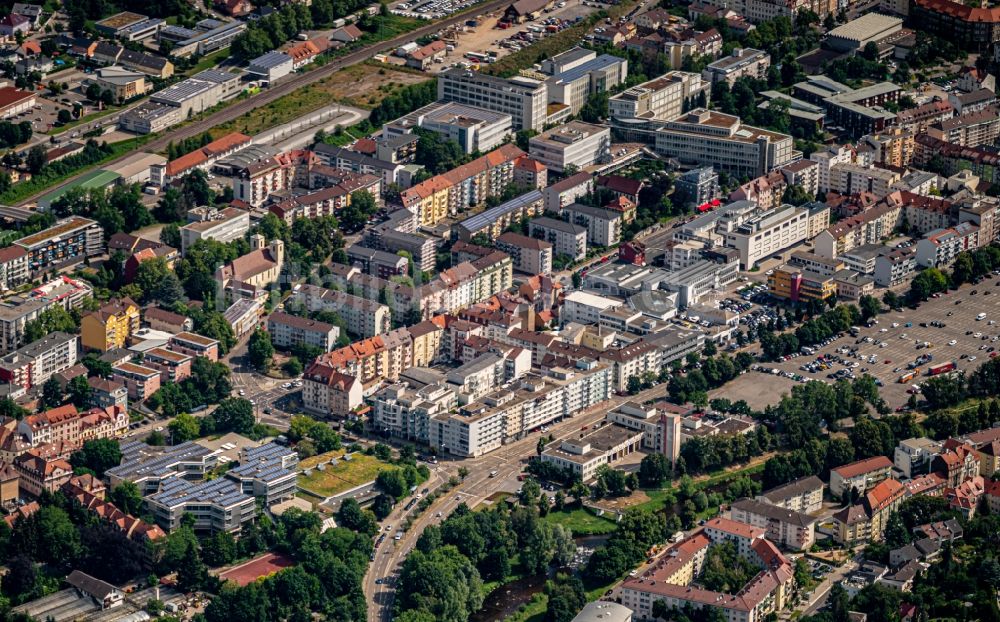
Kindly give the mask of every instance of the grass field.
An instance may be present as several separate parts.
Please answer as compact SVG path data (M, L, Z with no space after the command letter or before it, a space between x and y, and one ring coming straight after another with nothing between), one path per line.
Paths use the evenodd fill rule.
M323 497L332 496L374 480L379 471L398 468L367 455L358 453L352 454L350 460L341 459L345 451L339 450L304 460L299 463L300 474L298 481L299 487ZM303 475L304 470L314 467L318 462L336 457L339 461L333 466L327 464L323 470L314 469L310 475Z
M584 508L576 508L571 510L557 511L551 511L543 518L547 523L560 524L570 529L574 537L609 534L616 530L616 525L613 521L603 517L598 517L589 510Z
M419 72L409 71L373 62L367 62L342 69L330 76L296 91L252 112L215 127L211 131L214 139L235 131L253 135L291 121L305 114L337 102L341 102L363 108L370 108L402 86L427 81L428 75Z

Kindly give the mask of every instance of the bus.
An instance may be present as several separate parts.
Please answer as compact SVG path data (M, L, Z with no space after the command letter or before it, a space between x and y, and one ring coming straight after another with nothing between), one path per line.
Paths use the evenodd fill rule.
M907 383L915 377L919 371L919 367L915 369L907 372L903 374L898 378L897 382L903 384Z

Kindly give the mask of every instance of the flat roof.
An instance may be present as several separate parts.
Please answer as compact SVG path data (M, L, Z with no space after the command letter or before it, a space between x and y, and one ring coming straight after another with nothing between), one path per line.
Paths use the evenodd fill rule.
M71 233L80 229L85 229L98 223L96 221L79 216L71 216L42 231L36 233L14 241L17 245L25 248L29 248L45 242L53 238Z
M903 22L901 18L875 13L869 13L835 28L827 33L827 37L832 37L856 41L863 41L878 35L886 30L897 26L901 28Z

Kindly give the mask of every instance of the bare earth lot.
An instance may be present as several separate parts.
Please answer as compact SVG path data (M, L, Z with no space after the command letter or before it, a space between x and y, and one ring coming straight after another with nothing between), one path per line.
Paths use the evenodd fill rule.
M763 410L766 406L778 403L782 395L790 393L792 386L798 384L794 380L781 376L772 376L749 371L719 388L709 392L709 399L725 398L735 402L744 399L753 410Z

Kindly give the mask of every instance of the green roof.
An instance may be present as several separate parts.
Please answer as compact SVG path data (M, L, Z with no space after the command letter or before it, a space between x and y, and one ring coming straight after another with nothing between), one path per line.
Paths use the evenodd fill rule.
M46 194L39 198L38 202L39 208L48 209L57 200L71 189L78 188L86 190L100 188L105 188L116 182L121 176L117 173L108 170L98 169L85 174L74 181L64 185Z

